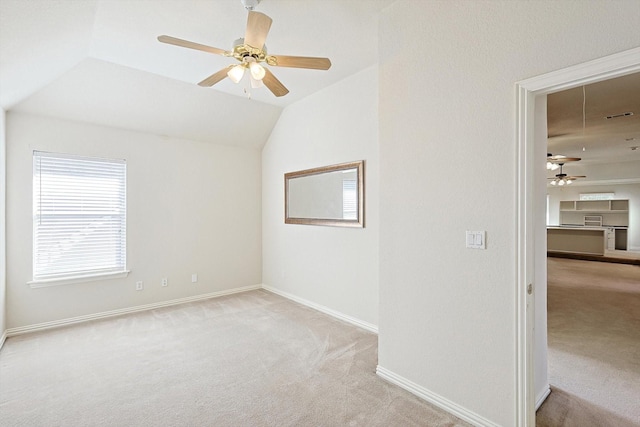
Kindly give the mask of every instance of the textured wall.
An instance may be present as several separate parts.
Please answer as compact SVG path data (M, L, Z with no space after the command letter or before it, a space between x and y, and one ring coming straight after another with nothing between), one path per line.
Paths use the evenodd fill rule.
M377 115L377 68L372 67L290 106L284 110L263 151L263 282L267 285L372 325L378 325L378 138ZM357 229L284 224L284 174L288 172L352 161L365 160L365 229Z
M637 18L640 14L640 3L636 1L593 1L474 1L425 1L399 0L382 12L380 31L380 291L379 362L380 366L488 421L503 426L515 426L516 272L516 97L514 85L517 81L635 47L640 43ZM487 250L465 249L465 230L487 230Z
M181 298L247 286L261 284L261 239L260 152L256 150L202 143L116 129L15 113L7 115L7 311L9 328L22 326ZM127 160L127 264L131 272L127 278L32 289L27 285L32 273L32 150L75 153L89 156L123 158ZM135 283L138 279L144 282L145 291L135 291ZM163 276L169 279L169 287L160 287ZM198 283L191 283L191 273L198 273Z

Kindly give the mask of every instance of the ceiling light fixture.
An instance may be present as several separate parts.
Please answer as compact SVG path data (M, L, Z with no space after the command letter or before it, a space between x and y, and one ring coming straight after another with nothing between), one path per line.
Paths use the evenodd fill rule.
M559 166L557 162L554 161L557 160L564 158L566 156L560 155L553 156L551 153L547 153L547 158L546 169L549 170L555 170L559 168Z
M244 75L246 64L242 63L244 64L239 64L232 67L227 73L228 77L235 83L239 83Z
M244 76L246 69L249 68L250 85L252 89L264 87L263 79L266 74L266 70L258 63L254 57L250 56L243 57L243 63L235 66L231 67L227 73L228 77L236 84L240 82Z
M250 65L249 67L252 78L259 81L263 79L266 75L266 71L263 66L258 63L254 57L248 56L243 60Z
M576 179L581 178L586 178L586 176L569 176L563 172L562 168L565 163L558 163L560 169L560 173L556 174L554 178L549 178L551 181L548 183L553 186L560 186L569 185L573 183Z
M547 153L547 161L546 166L547 170L557 170L560 166L562 164L569 162L580 161L581 158L574 157L567 157L563 155L552 155L551 153Z
M262 80L264 77L266 73L265 69L259 64L256 62L251 62L249 68L250 66L250 70L252 77L256 80Z

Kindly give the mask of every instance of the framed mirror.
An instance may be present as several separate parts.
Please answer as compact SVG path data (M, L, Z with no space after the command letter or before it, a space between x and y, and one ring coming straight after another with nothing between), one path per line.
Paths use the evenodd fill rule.
M364 160L292 172L285 174L285 223L347 227L364 227Z

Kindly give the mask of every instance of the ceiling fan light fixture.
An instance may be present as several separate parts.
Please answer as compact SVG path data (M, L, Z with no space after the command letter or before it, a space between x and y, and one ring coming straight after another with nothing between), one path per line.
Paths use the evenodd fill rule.
M548 161L546 165L547 170L557 170L559 167L557 163L555 163Z
M256 62L251 62L249 66L251 75L253 79L260 81L263 79L266 73L265 69L258 63Z
M264 84L262 80L256 79L254 78L252 74L250 74L251 88L255 88L253 89L264 87Z
M243 64L239 64L237 65L232 67L227 73L228 77L235 83L239 83L242 78L244 75L245 69L245 65Z
M562 166L563 168L564 163L559 163L560 173L556 174L554 178L550 178L549 184L552 186L560 186L569 185L573 183L576 179L581 178L586 178L586 176L569 176L563 172ZM574 160L569 160L572 161Z

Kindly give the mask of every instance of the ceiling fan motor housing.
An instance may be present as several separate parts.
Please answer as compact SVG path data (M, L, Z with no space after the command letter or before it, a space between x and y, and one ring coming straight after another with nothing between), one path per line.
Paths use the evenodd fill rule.
M267 61L267 49L265 44L262 49L255 48L244 43L244 38L240 38L234 41L234 48L230 55L242 63L245 57L252 57L258 62L263 62Z
M254 10L255 7L259 4L261 0L241 0L241 2L245 8L245 9L250 10Z

